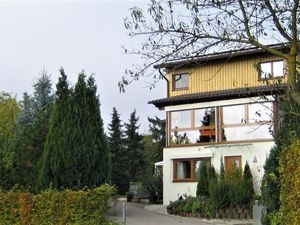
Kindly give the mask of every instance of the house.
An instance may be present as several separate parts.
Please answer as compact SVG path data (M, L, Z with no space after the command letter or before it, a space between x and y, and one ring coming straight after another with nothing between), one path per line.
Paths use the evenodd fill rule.
M274 120L276 113L276 96L282 94L285 88L285 61L278 57L268 54L260 49L252 48L205 55L195 58L165 62L154 67L165 70L168 89L167 98L154 100L148 103L153 104L161 110L166 110L167 143L163 153L163 169L164 197L163 204L167 205L170 201L174 201L181 195L185 194L195 196L200 164L205 161L214 166L217 172L220 170L221 161L223 161L226 170L231 168L234 164L242 169L247 161L252 171L255 191L259 193L264 171L263 167L271 149L274 144L272 133L276 131L276 124Z

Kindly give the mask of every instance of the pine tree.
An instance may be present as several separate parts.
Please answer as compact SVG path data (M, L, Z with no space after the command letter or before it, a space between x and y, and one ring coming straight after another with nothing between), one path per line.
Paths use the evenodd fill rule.
M51 121L51 126L46 143L43 158L43 162L40 177L40 187L48 187L51 183L53 187L60 188L64 187L75 188L89 187L100 184L106 181L109 173L109 158L106 137L104 133L103 124L100 113L100 106L99 99L96 94L97 89L93 78L89 77L86 82L86 77L83 72L79 74L74 90L69 90L66 76L63 70L61 70L61 77L57 85L57 97Z
M154 148L154 158L155 162L162 161L163 159L163 148L164 148L166 144L166 140L165 123L164 121L157 117L153 118L148 117L149 125L149 129L152 139L155 143L158 143L158 145L154 146L157 148Z
M142 180L143 167L144 168L145 167L144 152L142 140L144 138L138 132L139 127L138 122L139 118L135 116L137 115L135 110L131 113L130 117L129 122L125 124L125 131L126 139L125 139L127 155L128 170L130 177L130 181L135 181Z
M253 197L254 194L253 179L249 164L247 161L244 168L243 177L243 191L244 199L245 203L249 203Z
M41 162L41 167L39 172L38 183L38 189L42 189L48 187L50 184L54 187L59 187L63 186L63 182L60 176L68 172L63 170L63 161L67 158L63 151L67 151L69 145L67 137L70 132L69 115L70 117L70 97L71 91L68 86L67 77L62 67L60 70L61 76L56 86L56 98L52 113L50 122L50 126L45 145Z
M19 119L18 136L18 144L16 164L16 169L18 177L18 183L24 186L30 190L34 190L36 186L40 160L42 155L44 146L49 128L49 120L51 115L54 98L52 91L52 85L50 77L46 71L42 71L38 78L33 85L34 89L33 98L26 93L24 93L22 104L23 108Z
M198 181L196 195L199 196L208 196L209 192L208 193L209 177L207 162L203 161L200 166L200 173Z
M109 132L108 135L108 139L109 147L111 155L111 179L112 183L118 187L118 189L119 193L124 194L128 191L129 187L129 175L127 169L126 152L124 144L124 135L122 129L121 121L120 119L120 115L116 109L117 108L113 108L112 117L111 123L110 123L108 128Z

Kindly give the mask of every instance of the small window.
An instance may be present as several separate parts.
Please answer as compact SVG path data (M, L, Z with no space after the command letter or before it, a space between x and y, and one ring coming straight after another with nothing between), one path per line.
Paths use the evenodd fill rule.
M270 79L274 78L283 77L284 75L284 66L283 61L273 61L271 62L265 62L260 64L260 70L261 68L260 75L260 79Z
M186 72L185 74L179 74L173 75L173 84L174 84L173 88L174 90L181 89L186 89L188 88L189 80L189 76Z
M173 175L174 181L197 181L200 173L200 168L201 164L205 162L208 165L210 165L210 158L197 158L195 159L178 159L174 160L174 165L173 163L174 169L174 173Z

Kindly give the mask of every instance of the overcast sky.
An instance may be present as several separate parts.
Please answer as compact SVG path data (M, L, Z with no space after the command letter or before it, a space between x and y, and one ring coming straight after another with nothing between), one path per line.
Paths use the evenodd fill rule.
M126 30L123 25L123 18L129 15L128 9L136 4L140 7L145 7L146 1L131 1L127 0L111 1L97 1L23 1L5 2L0 0L0 90L16 95L19 101L22 97L22 93L26 91L32 94L32 84L34 79L44 69L51 75L54 88L59 76L58 69L63 66L71 84L75 84L79 72L84 70L88 75L94 73L100 97L102 117L106 125L110 122L112 109L115 106L121 114L121 119L127 123L131 111L136 110L141 122L141 132L147 130L146 120L148 116L152 117L156 115L163 118L164 114L152 105L146 104L149 100L166 97L164 80L155 89L150 91L142 81L128 87L125 94L120 94L117 84L128 67L139 60L137 57L125 55L122 50L122 46L131 47L138 45L138 41L130 39Z

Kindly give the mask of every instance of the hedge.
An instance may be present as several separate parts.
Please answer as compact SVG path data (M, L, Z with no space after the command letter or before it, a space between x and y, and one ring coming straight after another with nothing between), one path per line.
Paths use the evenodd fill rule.
M58 191L51 189L42 192L36 195L22 191L14 191L16 190L5 192L0 190L0 224L4 225L69 225L73 224L80 225L106 225L113 224L106 219L107 214L111 200L115 197L116 189L107 185L100 185L102 186L92 189L86 189L77 191L73 191L68 189Z

